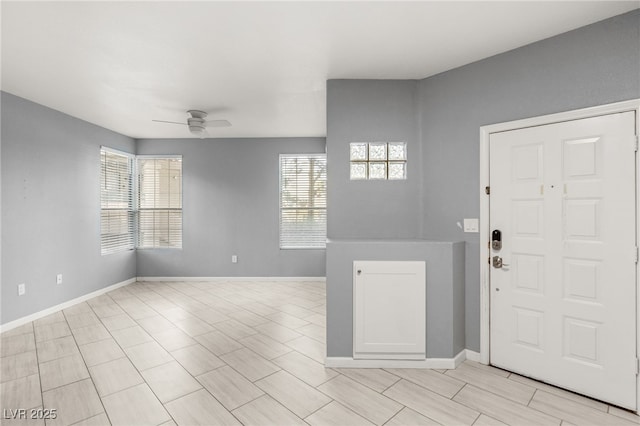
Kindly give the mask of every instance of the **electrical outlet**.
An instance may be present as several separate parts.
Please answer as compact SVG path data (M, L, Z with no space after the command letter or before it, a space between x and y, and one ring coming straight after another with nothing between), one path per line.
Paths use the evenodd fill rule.
M26 287L25 283L20 283L22 284L18 284L17 289L18 287L18 295L21 296L25 294L26 292Z
M56 279L56 283L58 284L62 284L63 280L63 275L61 274L57 274Z
M232 255L231 261L233 262L231 263L237 263L238 261L238 256L236 255Z

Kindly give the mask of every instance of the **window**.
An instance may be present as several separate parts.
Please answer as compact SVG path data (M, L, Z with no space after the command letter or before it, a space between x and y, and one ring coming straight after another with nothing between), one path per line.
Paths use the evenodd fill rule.
M103 147L101 147L101 251L103 255L131 249L165 247L182 248L182 158L178 156L137 156Z
M306 154L304 155L280 155L280 249L314 249L326 247L326 154Z
M138 236L137 247L142 248L182 248L182 158L174 156L168 157L157 157L137 156L138 191Z
M133 199L133 155L113 150L102 148L100 152L101 156L101 172L100 176L101 196L101 254L107 254L134 249L134 224Z
M350 180L406 180L406 165L407 155L405 142L355 142L350 144Z

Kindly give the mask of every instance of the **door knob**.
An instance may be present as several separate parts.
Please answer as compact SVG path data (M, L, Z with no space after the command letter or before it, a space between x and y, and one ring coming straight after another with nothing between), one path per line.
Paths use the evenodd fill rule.
M503 263L503 259L499 256L493 256L492 261L492 266L495 268L499 269L503 267L504 266L509 266L509 264Z

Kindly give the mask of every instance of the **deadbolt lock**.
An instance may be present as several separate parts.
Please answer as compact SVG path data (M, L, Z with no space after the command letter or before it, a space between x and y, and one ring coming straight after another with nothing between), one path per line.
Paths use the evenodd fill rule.
M491 248L496 251L500 250L502 248L501 231L497 229L492 232L492 235Z

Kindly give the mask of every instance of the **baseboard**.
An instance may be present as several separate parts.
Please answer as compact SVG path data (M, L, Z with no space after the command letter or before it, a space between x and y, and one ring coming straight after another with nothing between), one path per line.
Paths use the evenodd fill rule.
M326 282L326 277L137 277L137 281L158 282L156 281L173 282L211 282L234 281L266 281L289 282Z
M127 280L111 285L84 295L40 311L29 315L9 322L5 324L0 325L0 333L7 331L54 313L70 307L77 304L119 288L130 284L136 282L136 278L132 278Z
M327 357L325 360L325 367L330 368L408 368L431 369L454 369L466 359L466 350L462 350L454 358L429 358L421 360L373 360L355 359L348 357Z
M472 361L477 362L481 362L481 354L478 352L467 349L465 349L465 351L466 359Z

